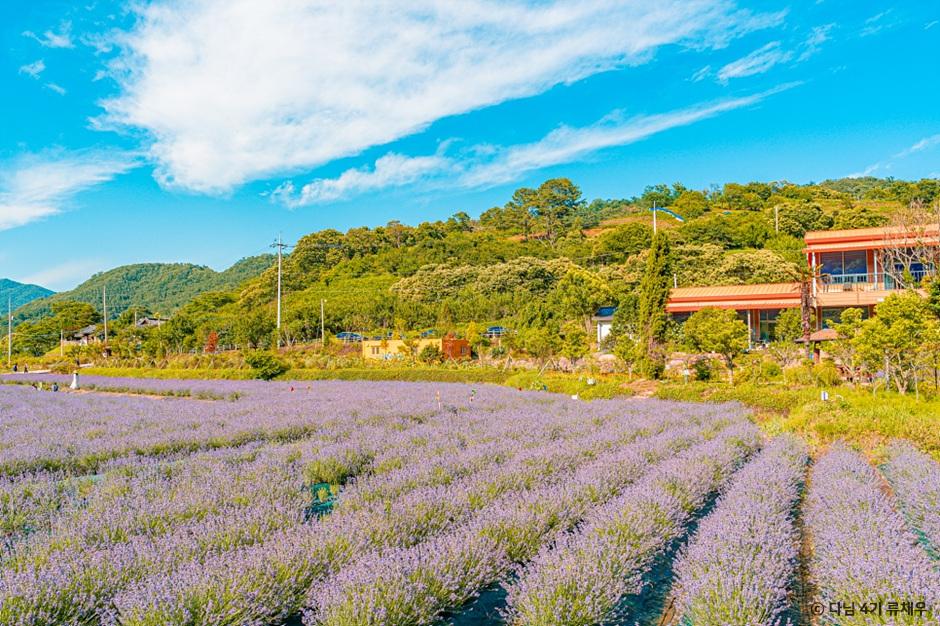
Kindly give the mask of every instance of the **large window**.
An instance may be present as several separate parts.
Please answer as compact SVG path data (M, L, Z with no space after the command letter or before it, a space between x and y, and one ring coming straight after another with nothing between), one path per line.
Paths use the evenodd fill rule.
M842 307L838 308L821 308L821 328L831 328L834 323L841 323L841 313L850 307ZM869 316L869 307L865 306L855 307L862 310L862 315L863 319L867 319Z
M868 273L867 262L867 252L863 250L854 251L827 253L821 253L818 258L821 273L824 275L836 276L857 275L864 275Z
M775 330L777 323L777 319L780 313L780 309L759 310L759 316L758 339L761 341L771 341L775 339Z

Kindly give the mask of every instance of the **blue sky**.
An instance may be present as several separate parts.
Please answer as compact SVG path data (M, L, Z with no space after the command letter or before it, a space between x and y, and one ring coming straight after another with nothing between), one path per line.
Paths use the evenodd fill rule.
M656 0L462 1L191 0L89 1L13 0L0 4L0 116L0 276L66 290L100 270L131 262L186 261L222 269L242 257L263 252L279 231L288 242L313 230L443 218L462 210L474 215L506 201L514 188L568 175L589 198L632 196L648 184L679 181L700 188L729 181L770 180L810 181L865 173L906 179L940 175L940 2L924 2Z

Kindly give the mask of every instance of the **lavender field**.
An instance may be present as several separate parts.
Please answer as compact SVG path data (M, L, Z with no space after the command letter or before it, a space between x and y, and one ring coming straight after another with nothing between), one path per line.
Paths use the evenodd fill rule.
M796 436L765 437L739 405L683 404L652 400L577 401L567 397L498 387L428 383L181 381L87 379L82 384L97 391L41 391L29 385L0 385L0 625L330 625L511 624L522 626L613 624L685 624L700 625L938 623L931 610L940 603L940 465L905 442L892 443L880 468L842 445L813 454ZM64 386L67 378L43 375L15 380Z

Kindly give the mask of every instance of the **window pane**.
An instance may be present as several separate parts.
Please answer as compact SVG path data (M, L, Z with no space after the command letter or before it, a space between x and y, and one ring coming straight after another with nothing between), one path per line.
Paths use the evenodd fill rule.
M840 275L844 273L843 270L842 252L837 252L835 253L823 253L819 255L818 262L820 266L820 270L822 274Z
M867 273L867 252L863 250L861 251L844 252L844 274L862 274Z

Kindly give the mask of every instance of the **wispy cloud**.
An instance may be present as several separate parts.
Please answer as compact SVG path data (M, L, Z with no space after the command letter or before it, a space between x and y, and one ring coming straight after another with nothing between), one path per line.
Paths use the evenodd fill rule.
M854 178L863 177L872 175L880 171L888 172L892 169L896 162L907 158L913 155L930 149L936 146L940 145L940 133L938 133L921 139L910 146L896 153L884 160L871 164L861 171L850 174L847 177Z
M137 165L136 156L125 153L101 152L83 152L79 153L49 153L23 157L13 162L3 164L0 168L0 230L14 228L42 218L57 214L67 207L75 195L94 186L106 182Z
M887 19L893 12L889 9L874 15L866 19L858 36L865 37L870 36L878 33L887 28L893 27L896 23L891 20Z
M720 68L717 73L717 80L723 84L734 78L738 78L765 73L778 64L792 59L792 53L783 49L780 41L773 41L745 56Z
M350 169L333 179L318 179L296 190L292 182L283 183L273 195L274 199L292 207L332 201L366 191L420 182L467 188L485 188L517 180L529 172L582 159L603 149L630 144L671 129L689 125L734 110L754 105L775 94L794 87L800 83L790 83L762 93L709 103L665 113L624 118L621 112L614 112L593 125L577 128L565 126L556 129L534 143L505 146L474 146L459 157L446 156L443 150L432 156L407 157L397 154L389 154L376 161L374 167Z
M42 73L46 68L44 60L40 59L34 62L24 65L19 68L19 73L28 75L34 79L38 79Z
M374 166L346 170L339 177L332 179L318 179L305 185L296 194L293 183L289 181L282 184L271 194L274 199L291 208L322 202L330 201L378 189L400 186L415 182L429 175L438 175L454 166L454 162L442 155L411 157L394 153L390 153L376 160Z
M934 146L940 145L940 134L936 134L931 136L923 138L907 148L896 154L893 158L904 158L911 155L928 149Z
M823 44L830 39L830 33L836 24L827 24L820 26L814 27L805 41L803 45L803 49L797 59L798 62L805 61L820 51Z
M40 270L36 272L16 279L20 282L40 285L58 291L68 289L73 287L95 273L106 268L108 264L101 259L70 260L70 261Z
M940 23L940 20L933 20L925 24L924 29L925 30L929 30L935 26L939 23Z
M54 82L45 83L45 87L51 90L60 95L65 95L68 91L63 87Z
M737 8L732 0L591 0L584 2L538 2L475 0L448 2L436 0L349 2L226 0L159 0L140 4L134 30L115 39L122 53L111 69L120 86L120 95L106 102L101 127L135 127L148 133L160 183L205 193L223 193L243 183L293 169L314 167L419 132L438 119L531 95L611 69L648 62L659 47L672 44L698 49L725 46L731 38L779 23L783 14L764 15Z
M693 82L699 82L710 76L712 73L712 65L706 65L699 70L694 73L689 79Z
M21 34L26 37L30 38L36 41L44 47L53 48L70 48L74 47L71 37L71 23L66 21L60 24L58 32L51 30L47 30L40 36L31 31L26 31Z

